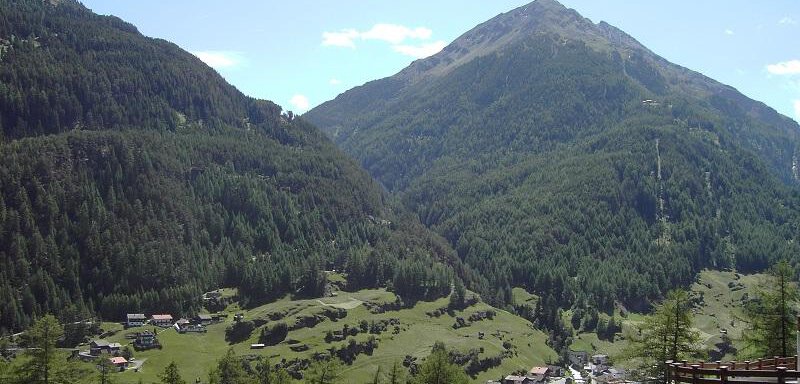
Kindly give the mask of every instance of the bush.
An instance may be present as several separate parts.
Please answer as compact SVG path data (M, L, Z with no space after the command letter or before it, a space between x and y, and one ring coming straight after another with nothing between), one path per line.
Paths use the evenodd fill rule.
M232 344L235 343L241 342L249 338L255 328L254 322L250 321L241 321L235 323L227 328L225 334L225 340Z
M288 332L288 328L287 324L283 322L279 322L271 327L265 327L263 328L259 337L259 342L270 346L275 345L286 339Z

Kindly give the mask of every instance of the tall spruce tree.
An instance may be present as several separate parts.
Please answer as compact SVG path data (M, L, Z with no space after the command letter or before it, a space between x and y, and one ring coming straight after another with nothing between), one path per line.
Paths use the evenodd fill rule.
M399 384L405 382L405 375L403 370L396 360L392 366L391 370L388 373L388 384Z
M186 384L186 381L181 377L177 366L174 361L166 367L160 376L161 383L166 384Z
M761 281L756 291L756 297L745 305L745 316L748 326L743 335L746 346L746 354L756 357L775 356L786 356L794 351L795 338L793 334L796 326L796 307L800 296L796 282L796 275L789 263L784 260L777 263L770 269L767 277Z
M283 368L273 368L268 358L259 358L257 361L255 370L257 378L256 384L288 384L292 381L289 375Z
M48 384L62 381L57 372L56 342L64 335L64 331L63 327L55 317L49 314L37 320L31 328L24 335L28 349L27 348L26 353L31 359L20 368L19 377L23 382Z
M461 367L451 363L445 345L441 342L436 342L432 348L432 352L421 366L419 372L412 383L419 384L465 384L469 382L469 378Z
M335 384L341 382L341 361L337 358L333 357L327 360L321 360L314 363L309 367L306 373L306 383L313 384Z
M234 349L230 348L224 357L219 360L217 366L210 371L209 376L209 383L216 384L249 384L249 379L242 363L242 359L236 356Z
M666 360L679 360L691 357L698 357L701 350L699 333L693 329L693 323L689 295L684 289L669 291L665 300L658 304L652 314L647 316L634 334L629 337L630 343L623 353L624 358L635 360L639 363L639 373L648 377L665 377Z

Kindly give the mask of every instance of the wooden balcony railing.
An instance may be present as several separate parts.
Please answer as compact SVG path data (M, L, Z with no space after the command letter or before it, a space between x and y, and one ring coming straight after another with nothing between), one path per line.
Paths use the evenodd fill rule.
M677 362L667 361L667 383L717 384L722 383L774 383L783 384L789 382L796 382L800 374L796 369L797 363L797 356L791 357L777 357L769 359L759 359L755 361L732 362L696 362L690 363L686 361Z

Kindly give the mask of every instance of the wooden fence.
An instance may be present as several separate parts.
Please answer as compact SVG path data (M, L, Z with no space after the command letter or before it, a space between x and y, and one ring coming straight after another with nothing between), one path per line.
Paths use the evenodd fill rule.
M667 383L717 384L722 383L774 383L783 384L789 382L796 382L800 374L796 369L797 356L783 358L779 357L768 359L759 359L755 361L732 362L700 362L690 363L686 361L677 362L667 361Z

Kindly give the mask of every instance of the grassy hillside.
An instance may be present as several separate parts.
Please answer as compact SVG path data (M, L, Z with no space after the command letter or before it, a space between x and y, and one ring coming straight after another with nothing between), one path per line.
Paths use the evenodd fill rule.
M734 353L718 354L719 345L723 340L723 331L727 334L735 351L743 348L742 332L747 326L743 320L743 301L754 294L755 288L764 274L752 274L746 275L728 271L703 270L699 273L696 281L691 287L691 296L696 298L698 303L692 311L695 328L700 332L701 338L711 360L725 360L738 359ZM570 349L606 354L617 358L628 343L624 336L632 327L641 321L643 314L628 312L623 322L623 331L615 336L614 341L600 340L595 332L577 332ZM564 316L568 318L571 312L567 311ZM621 318L619 310L615 317ZM619 361L620 365L625 366L625 362Z
M512 346L513 356L503 359L501 365L476 375L476 383L497 378L512 371L523 370L556 358L555 353L545 345L546 335L533 328L529 322L507 312L479 303L454 313L455 318L445 313L436 318L425 314L447 306L448 299L417 303L413 308L375 313L369 309L381 304L395 302L395 295L383 289L368 289L354 292L340 291L337 296L322 299L292 300L286 298L273 303L248 310L240 310L235 304L226 308L228 313L243 313L246 320L266 319L270 314L285 313L283 321L291 326L299 318L323 313L326 309L340 308L346 311L346 317L334 322L327 319L313 327L289 331L286 341L260 350L250 349L250 344L258 343L259 329L272 326L277 321L270 321L254 331L249 339L232 345L225 341L225 328L234 322L232 314L224 323L210 325L204 334L179 334L173 329L160 330L159 337L164 349L134 353L137 360L146 360L139 372L129 371L113 375L120 384L154 381L166 365L172 361L176 362L183 377L193 381L195 377L206 378L208 369L231 347L240 355L257 355L270 357L272 363L278 363L282 360L306 359L333 346L342 347L350 340L328 343L324 340L326 333L342 329L345 324L357 328L361 321L376 322L396 318L399 322L399 332L394 334L391 326L380 335L376 335L378 346L371 355L360 354L351 365L345 365L344 374L347 382L360 383L369 381L379 365L383 366L384 372L395 362L402 363L408 354L421 362L429 354L434 341L443 341L448 348L462 352L483 348L480 358L502 354L504 349L503 342L508 341ZM473 313L490 310L497 311L493 320L476 321L464 328L452 329L457 317L467 318ZM107 340L125 342L124 334L138 330L133 328L119 332ZM371 335L361 333L348 338L364 343ZM307 344L310 350L299 352L291 351L290 346ZM103 324L106 330L119 326L115 324ZM484 332L485 338L479 339L478 332Z

